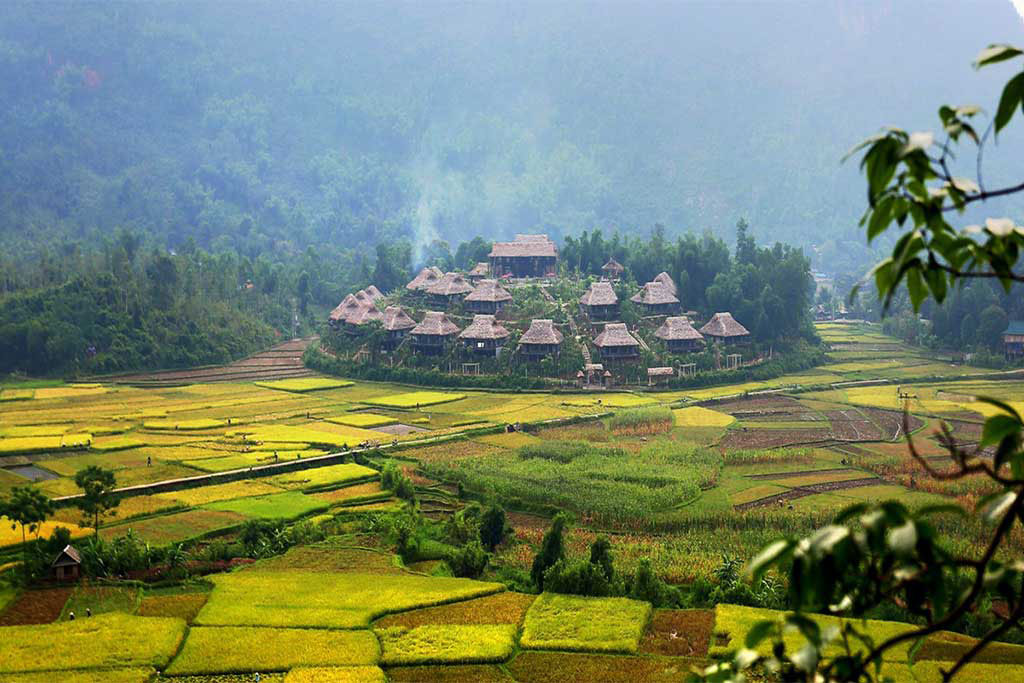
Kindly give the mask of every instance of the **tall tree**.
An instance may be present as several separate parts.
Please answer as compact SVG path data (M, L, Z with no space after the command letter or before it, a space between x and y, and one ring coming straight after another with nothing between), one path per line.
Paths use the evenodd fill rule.
M113 471L95 465L91 465L86 468L77 472L74 479L75 483L82 491L81 497L75 500L75 504L83 512L83 521L94 528L94 533L98 538L98 529L102 517L115 514L115 510L120 501L114 492L116 488L116 478Z
M40 491L30 486L20 486L12 488L7 500L0 501L0 515L9 519L13 530L20 524L23 538L22 542L23 566L28 572L27 551L27 532L36 533L40 527L41 523L54 513L55 507L53 501Z

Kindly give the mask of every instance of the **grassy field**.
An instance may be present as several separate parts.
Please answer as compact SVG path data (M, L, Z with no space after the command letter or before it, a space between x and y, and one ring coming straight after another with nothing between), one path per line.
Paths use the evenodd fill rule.
M593 598L545 593L536 600L527 612L521 642L523 647L529 649L550 649L589 652L613 652L636 653L651 613L650 604L621 598Z
M502 662L510 659L514 651L517 628L512 625L465 625L445 624L441 625L426 625L413 628L393 627L375 630L382 647L381 663L385 665L466 664Z

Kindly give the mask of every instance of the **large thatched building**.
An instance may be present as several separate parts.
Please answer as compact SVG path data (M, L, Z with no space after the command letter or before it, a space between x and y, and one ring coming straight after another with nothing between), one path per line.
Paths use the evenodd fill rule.
M513 242L495 242L488 257L492 277L503 277L508 276L520 278L554 276L558 257L557 246L545 235L517 235Z
M631 297L631 301L642 306L648 314L653 315L670 314L678 308L679 301L669 286L661 281L653 281L645 284L637 294Z
M477 313L494 314L498 312L514 297L494 279L485 279L480 281L474 290L464 298L466 309Z
M685 353L698 351L704 346L704 339L700 332L694 328L690 320L686 316L667 317L663 324L655 331L654 336L663 341L670 352L677 353Z
M430 355L442 354L458 333L460 328L449 319L445 312L429 311L424 314L423 320L410 331L414 348L419 352Z
M406 285L406 288L411 291L425 292L429 288L437 283L445 275L437 268L432 266L427 268L423 268L415 278Z
M581 297L579 302L582 310L593 320L607 320L617 318L619 310L618 298L610 282L604 281L592 282L590 287Z
M554 325L553 320L549 319L533 319L530 328L519 338L518 351L521 356L529 360L537 360L546 356L553 356L559 353L564 336Z
M437 303L444 305L449 305L463 298L468 294L473 291L472 285L466 280L462 274L452 272L444 274L442 278L433 285L425 290Z
M459 334L459 339L464 343L466 349L476 354L495 356L504 345L511 333L495 319L494 315L479 314L474 316L472 323Z
M600 350L602 360L606 362L621 360L633 360L639 357L640 351L639 341L628 331L626 324L622 323L608 323L594 341L594 345Z
M383 322L383 326L386 333L384 347L389 350L397 347L417 324L400 306L389 306L384 310Z
M751 335L745 327L735 320L730 312L717 312L700 330L701 334L710 339L726 344L731 344L744 341Z

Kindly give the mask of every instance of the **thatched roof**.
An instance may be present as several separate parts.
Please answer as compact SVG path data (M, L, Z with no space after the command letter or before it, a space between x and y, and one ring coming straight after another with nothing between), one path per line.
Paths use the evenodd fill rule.
M667 273L663 271L656 276L653 280L653 282L659 282L665 285L671 292L674 295L678 294L677 286L671 277Z
M695 329L689 319L683 315L677 317L668 317L660 327L655 331L654 336L665 341L698 340L704 340L699 331Z
M371 284L366 288L362 291L374 302L378 301L384 298L384 295L375 285Z
M592 363L590 364L585 364L584 369L589 372L599 372L604 370L603 364L598 363L596 364Z
M468 275L472 277L486 277L489 273L489 264L485 262L479 262L469 271Z
M360 310L365 304L360 302L354 294L348 294L342 301L329 315L329 319L336 322L341 321L346 321L352 315Z
M497 280L491 279L485 279L480 281L476 288L468 295L464 299L470 302L476 301L481 302L499 302L508 301L513 298L509 292L498 284Z
M647 369L647 373L648 377L659 377L672 376L676 373L672 367L652 367Z
M448 336L459 332L458 326L450 320L444 312L429 311L425 312L423 320L411 330L411 334L418 335Z
M649 305L675 304L680 302L668 287L663 282L653 281L645 284L640 291L629 300L635 303Z
M82 563L81 557L79 552L73 545L67 545L57 556L51 564L51 568L79 565Z
M460 339L479 340L490 340L507 338L510 334L506 328L496 321L494 315L475 315L471 324L459 334Z
M437 283L443 275L438 273L436 268L423 268L415 278L406 285L407 289L415 291L422 291Z
M495 242L488 257L557 257L557 246L545 235L523 235L519 234L513 242Z
M619 263L613 258L609 258L608 262L602 266L602 270L611 273L622 274L625 270L624 266Z
M519 344L556 345L561 344L564 338L562 333L555 327L551 319L535 319L531 321L531 327L520 337Z
M396 331L412 329L416 326L416 322L399 306L388 306L385 310L383 324L385 329L389 331Z
M628 331L625 323L608 323L604 328L602 332L595 338L594 343L598 348L623 346L639 346L639 343Z
M463 295L473 291L473 287L460 273L450 272L445 274L438 282L431 286L426 290L430 295L449 296Z
M383 322L384 314L372 303L367 306L361 307L356 311L346 317L345 322L351 325L363 325L373 321L378 321Z
M733 318L732 314L728 312L719 312L714 314L707 324L700 328L701 333L708 336L719 337L736 337L750 335L749 331Z
M589 288L580 299L580 303L585 306L596 306L613 305L619 302L611 283L604 281L592 282Z

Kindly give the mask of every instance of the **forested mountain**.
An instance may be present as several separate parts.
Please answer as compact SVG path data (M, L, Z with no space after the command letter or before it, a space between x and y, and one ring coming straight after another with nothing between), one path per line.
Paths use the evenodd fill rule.
M179 249L191 238L203 249L277 261L312 248L341 269L355 269L352 251L371 255L374 243L407 236L419 257L428 243L543 229L555 238L594 229L646 232L660 222L670 235L708 230L731 241L737 218L746 217L758 241L812 246L816 266L830 271L857 270L868 261L855 225L863 203L854 166L837 163L845 150L887 118L935 128L933 103L957 94L991 93L999 73L974 75L967 62L983 44L1018 37L1021 24L1009 1L872 3L838 0L826 3L388 3L6 2L0 22L0 220L5 271L18 271L29 253L75 242L94 246L122 226L142 233L148 246ZM985 167L994 182L1014 160L993 158ZM928 53L928 70L904 55Z

